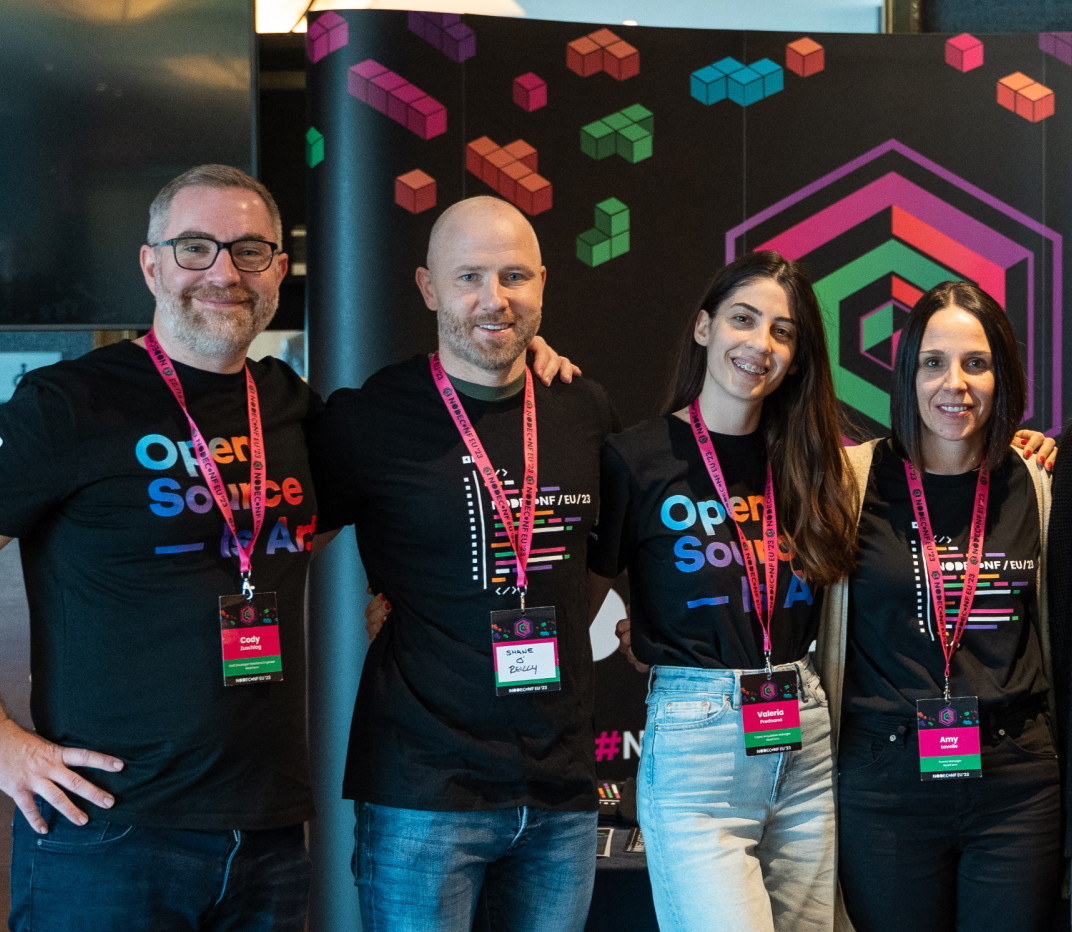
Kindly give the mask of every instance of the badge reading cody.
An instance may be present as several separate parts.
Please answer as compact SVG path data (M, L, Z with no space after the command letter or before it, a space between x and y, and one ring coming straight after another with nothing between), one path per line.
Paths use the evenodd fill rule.
M802 749L798 693L798 678L795 670L766 673L742 674L740 678L741 696L746 755L752 756Z
M274 592L219 596L224 684L229 686L283 681L276 597Z
M556 615L554 606L540 606L528 609L493 611L491 617L493 659L495 672L496 694L500 696L521 693L555 691L561 688L557 641Z

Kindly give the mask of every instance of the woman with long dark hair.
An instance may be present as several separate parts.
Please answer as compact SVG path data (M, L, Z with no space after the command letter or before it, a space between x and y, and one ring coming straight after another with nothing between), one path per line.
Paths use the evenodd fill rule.
M818 629L818 591L852 570L855 552L856 495L842 451L839 419L821 313L809 278L799 265L767 250L742 256L718 274L688 325L666 414L609 439L603 457L600 519L588 559L593 572L608 581L628 567L635 657L653 667L638 781L638 806L660 927L681 932L719 930L827 930L833 925L835 870L830 726L825 696L807 654Z
M1058 767L1050 724L1052 675L1045 579L1049 478L1009 447L1025 410L1027 390L1015 336L1003 308L976 285L948 281L928 290L915 305L900 334L891 399L892 436L850 450L861 496L858 566L848 580L828 590L819 647L820 667L830 699L838 758L839 870L848 916L858 932L940 932L994 929L1044 930L1059 894L1060 872Z

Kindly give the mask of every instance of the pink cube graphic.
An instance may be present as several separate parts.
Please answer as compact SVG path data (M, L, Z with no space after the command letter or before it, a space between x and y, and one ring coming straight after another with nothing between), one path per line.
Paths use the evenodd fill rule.
M368 59L350 68L348 74L348 92L353 96L368 103L370 83L372 79L389 71L386 67L372 59Z
M946 41L945 46L945 62L963 73L982 66L984 62L984 47L981 41L967 33L963 33Z
M427 95L414 85L407 82L391 92L388 99L387 115L395 121L407 126L410 120L412 104Z
M434 179L419 168L399 176L395 180L395 203L412 213L416 214L435 206L437 195L436 183Z
M314 63L318 62L330 53L348 44L348 23L337 12L329 11L320 16L309 25L306 40L308 59Z
M547 105L547 86L545 81L532 72L515 77L513 84L513 102L524 110L530 112Z
M824 47L807 36L786 45L786 68L802 77L808 77L825 69L825 52Z
M447 110L445 106L429 96L425 96L413 102L410 106L408 128L422 138L426 140L442 134L447 131Z
M369 86L367 102L377 110L383 113L387 113L388 98L393 91L407 83L404 78L392 71L387 71L371 79Z

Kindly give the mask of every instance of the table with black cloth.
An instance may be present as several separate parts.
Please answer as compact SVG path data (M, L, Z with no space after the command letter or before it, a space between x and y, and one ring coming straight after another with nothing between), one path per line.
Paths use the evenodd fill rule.
M601 819L601 828L605 824L614 829L611 841L611 857L598 858L593 899L585 928L586 932L658 932L645 856L643 852L625 852L625 846L633 826L619 822L605 823Z

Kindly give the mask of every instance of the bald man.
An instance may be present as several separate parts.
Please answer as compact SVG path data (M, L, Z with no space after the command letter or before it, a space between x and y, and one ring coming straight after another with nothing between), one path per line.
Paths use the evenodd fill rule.
M468 930L474 925L523 932L583 929L594 877L596 813L591 655L587 622L586 539L597 512L599 446L616 421L604 391L588 380L545 386L530 376L524 350L540 325L546 276L536 235L528 221L506 201L481 196L456 203L440 216L431 234L426 266L415 277L426 306L438 316L438 351L377 372L361 389L336 391L312 431L313 461L324 464L316 485L327 503L319 516L324 529L353 523L369 580L392 604L391 618L368 652L356 701L343 792L357 804L354 867L365 930Z

